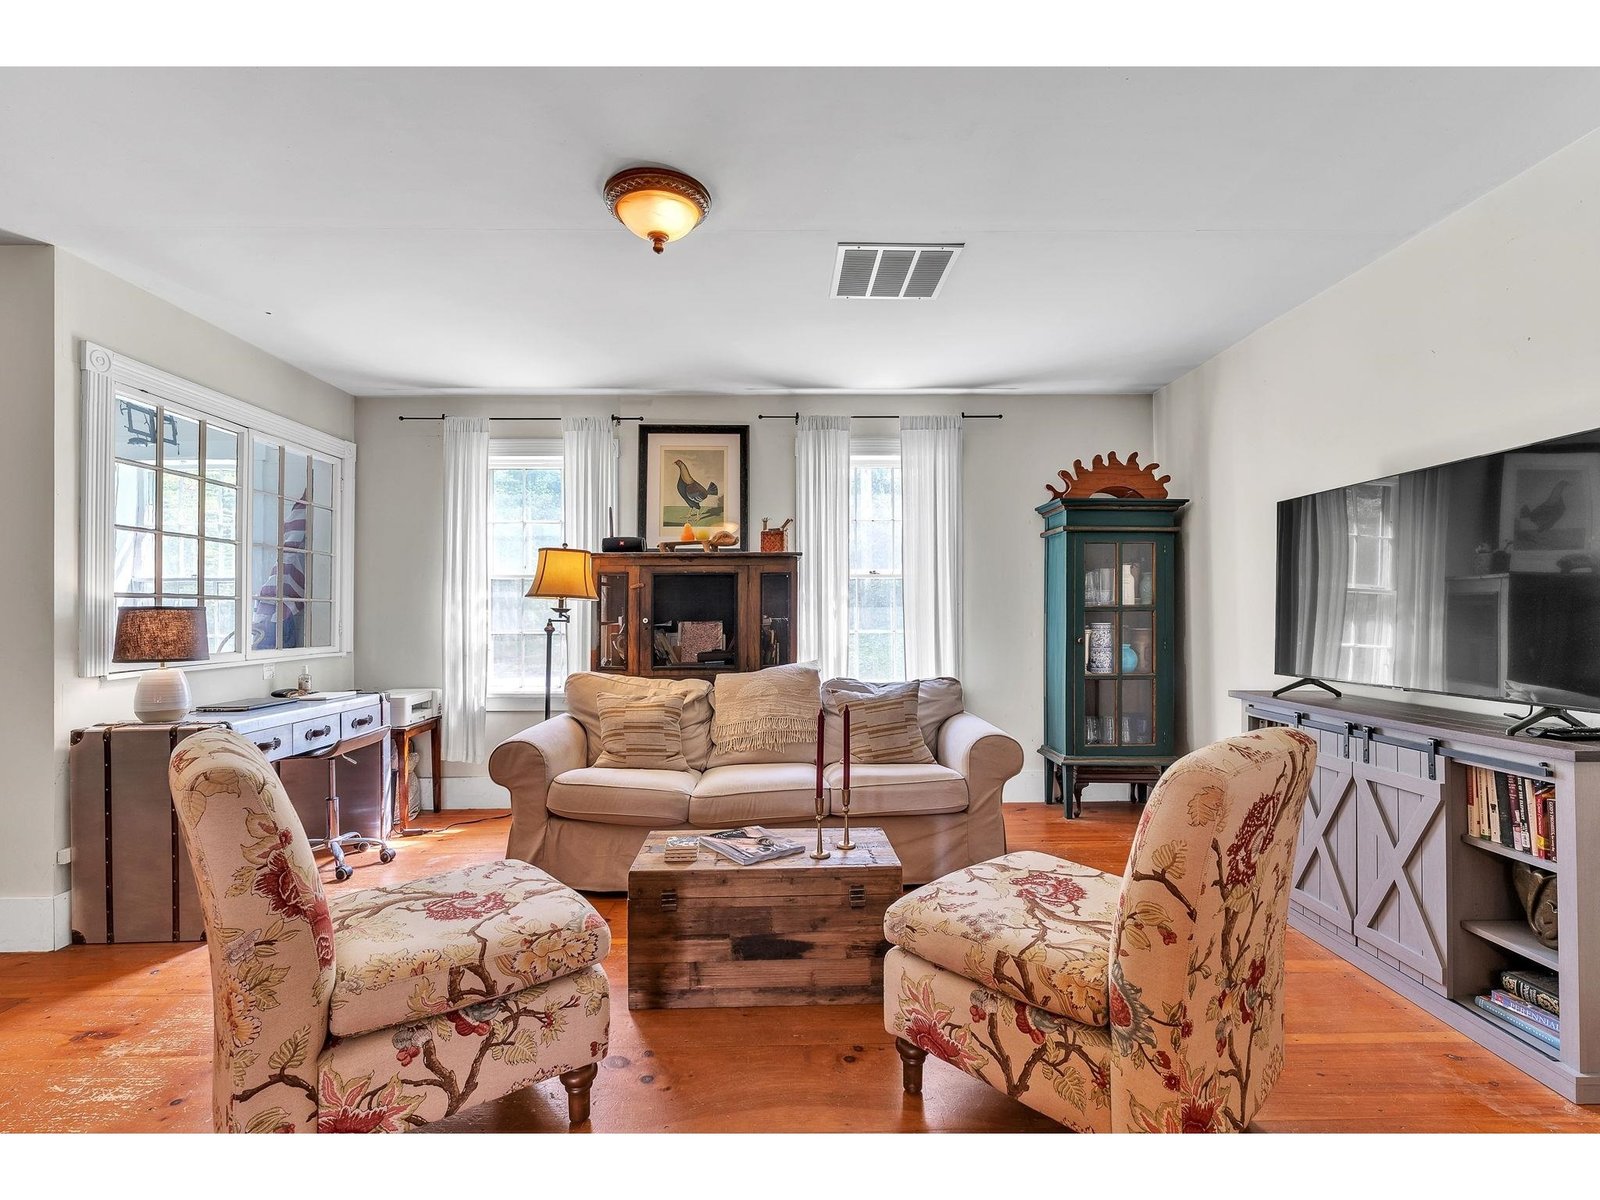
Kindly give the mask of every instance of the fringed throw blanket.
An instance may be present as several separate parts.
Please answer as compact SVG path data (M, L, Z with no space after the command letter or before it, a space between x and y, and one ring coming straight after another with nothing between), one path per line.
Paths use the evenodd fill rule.
M740 752L777 749L791 744L815 741L820 698L820 677L816 668L791 664L750 673L719 675L714 682L712 740L718 751Z

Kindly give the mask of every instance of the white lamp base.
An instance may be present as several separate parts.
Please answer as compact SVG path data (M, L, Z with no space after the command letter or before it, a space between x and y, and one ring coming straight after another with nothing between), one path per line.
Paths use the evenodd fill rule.
M188 714L192 706L190 689L184 671L166 667L145 672L140 678L134 697L134 712L139 720L148 723L177 721Z

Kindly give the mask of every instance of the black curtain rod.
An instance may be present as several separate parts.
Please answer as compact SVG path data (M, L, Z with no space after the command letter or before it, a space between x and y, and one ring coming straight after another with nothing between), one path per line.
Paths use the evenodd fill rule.
M492 416L487 419L494 421L558 421L564 419L560 416ZM441 414L437 416L425 415L401 415L397 419L401 421L442 421L447 419L448 414ZM610 418L614 424L629 421L643 421L641 416L621 416L611 413Z
M902 414L851 414L849 419L874 420L898 419ZM986 420L990 419L999 420L1003 419L1003 414L976 414L961 412L960 417L965 420ZM797 424L801 414L758 414L758 420L774 419L791 420Z

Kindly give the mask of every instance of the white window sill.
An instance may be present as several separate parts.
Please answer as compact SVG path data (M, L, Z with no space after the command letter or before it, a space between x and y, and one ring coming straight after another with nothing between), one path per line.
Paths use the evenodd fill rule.
M169 664L182 669L187 674L199 671L230 668L261 668L265 666L284 667L301 661L348 657L350 652L342 648L331 648L264 652L249 658L236 654L194 662ZM120 680L137 680L145 671L157 669L159 664L152 663L148 666L135 667L119 664L100 678L109 682Z
M511 693L487 696L486 711L493 712L544 712L545 698L542 693ZM551 712L564 712L568 711L564 695L559 693L551 696Z

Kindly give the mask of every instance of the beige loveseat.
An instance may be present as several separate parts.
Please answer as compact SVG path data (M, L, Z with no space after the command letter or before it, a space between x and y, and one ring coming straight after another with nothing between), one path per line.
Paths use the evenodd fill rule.
M815 742L787 747L771 762L729 761L751 756L725 753L709 740L711 689L695 693L679 680L672 685L694 698L685 711L684 751L689 770L645 770L596 766L598 737L590 711L595 688L645 688L656 681L584 673L568 679L568 700L574 711L528 728L497 746L489 761L489 775L511 793L512 823L506 856L534 864L573 887L590 891L626 891L628 869L649 831L679 828L718 829L753 823L774 827L808 825L814 820ZM1002 786L1022 769L1023 751L1017 741L981 718L961 710L959 684L952 680L920 681L918 720L935 761L927 764L851 764L851 821L884 829L902 863L905 883L922 883L1006 852L1001 806ZM830 714L825 754L830 829L841 825L840 754L836 714ZM704 697L702 728L692 733L690 712ZM824 693L851 682L833 680L821 686Z

